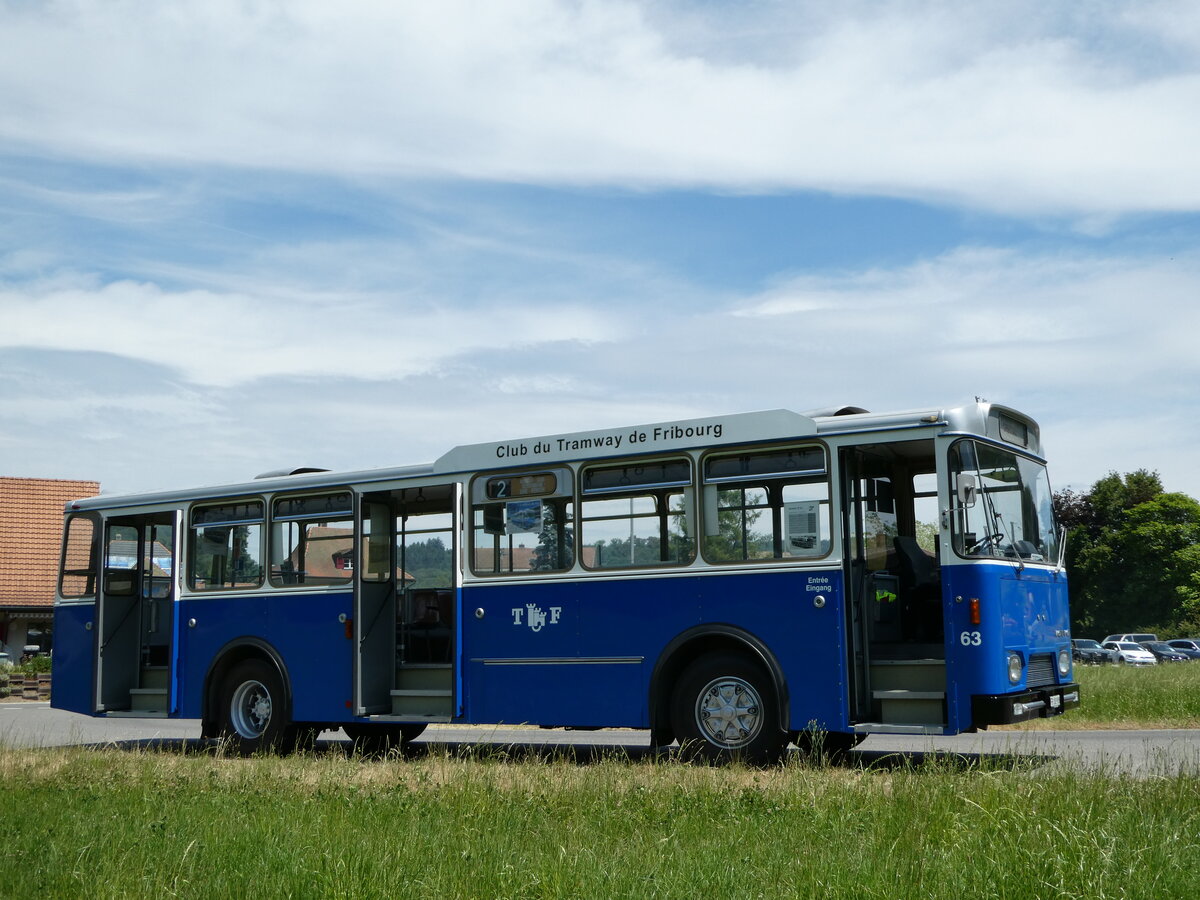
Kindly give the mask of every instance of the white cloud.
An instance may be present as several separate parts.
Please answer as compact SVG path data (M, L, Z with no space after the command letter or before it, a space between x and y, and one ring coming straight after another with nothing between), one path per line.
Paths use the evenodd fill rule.
M442 363L476 350L519 352L554 342L586 343L612 341L619 333L607 316L575 304L442 308L429 301L404 301L384 296L344 300L298 294L265 297L200 290L169 291L148 283L117 282L101 286L25 285L0 288L0 310L6 327L0 333L0 347L109 353L166 367L194 384L225 387L268 377L331 377L379 380L399 379L436 371Z
M969 13L932 0L891 5L783 3L712 5L532 0L504 4L380 2L266 4L211 0L165 4L65 0L0 8L0 143L58 157L262 167L340 174L425 175L549 183L712 186L732 190L811 189L915 197L1009 211L1077 215L1094 224L1108 215L1141 210L1194 210L1200 207L1200 174L1190 154L1200 143L1200 17L1190 4L1129 2L1050 10L1034 1L973 5Z
M192 385L226 388L272 379L312 379L396 383L426 375L469 380L494 395L593 400L632 385L667 388L753 407L764 382L788 397L782 405L816 405L849 389L858 403L874 393L897 403L928 402L940 382L959 380L964 392L1127 391L1131 384L1177 385L1200 374L1192 336L1200 331L1200 256L1133 258L968 247L899 267L785 278L758 294L730 304L702 285L668 284L651 272L622 282L620 294L608 282L580 282L565 296L534 282L526 292L518 280L489 287L487 303L469 303L436 267L427 274L434 291L404 289L338 293L330 288L307 292L291 285L268 287L265 278L231 279L228 288L173 290L148 282L96 283L80 277L0 284L0 347L107 353L157 366ZM797 399L787 381L789 365L805 375L805 399ZM907 379L932 386L906 401ZM664 296L686 296L691 304L663 303ZM878 370L901 373L881 385Z
M967 367L1011 364L1017 384L1036 384L1051 375L1059 384L1127 383L1131 378L1173 376L1200 371L1200 360L1184 338L1200 326L1200 309L1193 300L1200 292L1200 256L1145 258L1103 257L1091 254L1022 254L1014 250L965 248L892 270L792 278L746 301L734 313L740 318L778 320L858 340L872 347L911 348L914 353ZM772 323L777 332L790 326Z
M18 441L0 440L0 469L7 473L100 477L110 489L126 490L239 479L291 462L351 468L429 461L456 444L774 407L800 409L848 402L879 410L968 402L976 393L1027 411L1041 422L1059 485L1087 486L1106 471L1158 468L1170 488L1200 496L1200 482L1189 463L1200 437L1194 394L1200 364L1191 343L1200 331L1200 256L1124 258L967 248L906 266L788 280L724 308L698 285L694 308L659 303L660 285L651 279L620 302L535 303L448 311L376 294L338 300L323 295L260 296L211 290L174 292L143 283L11 285L0 296L0 345L12 348L0 370L0 414Z

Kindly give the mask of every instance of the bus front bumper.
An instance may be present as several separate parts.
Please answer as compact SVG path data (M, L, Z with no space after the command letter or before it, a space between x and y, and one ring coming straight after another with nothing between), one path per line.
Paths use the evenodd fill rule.
M973 695L972 700L973 723L978 726L1010 724L1060 715L1067 710L1077 707L1080 701L1080 692L1078 683L1041 687L1021 692L995 695Z

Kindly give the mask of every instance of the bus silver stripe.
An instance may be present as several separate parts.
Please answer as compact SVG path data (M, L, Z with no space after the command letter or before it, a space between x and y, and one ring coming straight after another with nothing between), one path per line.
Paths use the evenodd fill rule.
M473 662L481 662L486 666L547 665L597 665L620 664L640 664L644 662L645 657L542 657L538 658L492 658L474 659Z

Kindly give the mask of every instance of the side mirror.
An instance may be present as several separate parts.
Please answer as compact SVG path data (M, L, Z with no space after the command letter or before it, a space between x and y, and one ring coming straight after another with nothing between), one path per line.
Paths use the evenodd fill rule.
M971 508L976 504L978 491L976 479L974 475L963 473L958 475L957 484L957 496L960 507L967 508Z

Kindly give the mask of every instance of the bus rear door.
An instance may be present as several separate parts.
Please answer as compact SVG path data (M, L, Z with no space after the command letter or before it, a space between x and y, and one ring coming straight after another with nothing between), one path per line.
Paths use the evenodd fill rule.
M366 493L361 500L362 563L356 585L353 633L355 640L354 681L355 715L414 722L446 722L458 715L459 647L457 638L460 598L458 511L461 507L461 484L449 483Z
M103 565L96 612L94 706L95 713L127 713L141 716L168 715L178 709L175 667L177 652L175 600L178 512L106 517L104 528Z

